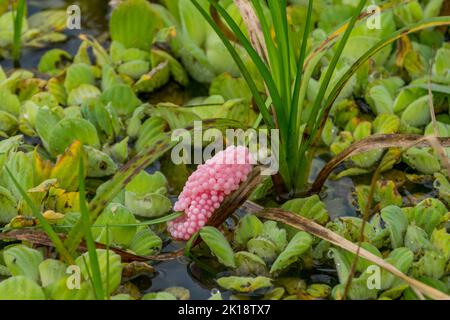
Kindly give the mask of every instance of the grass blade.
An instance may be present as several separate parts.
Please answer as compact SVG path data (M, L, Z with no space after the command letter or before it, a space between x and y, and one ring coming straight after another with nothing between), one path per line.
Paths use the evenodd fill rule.
M105 296L102 281L98 259L95 242L92 235L89 211L86 204L84 180L84 161L83 157L80 157L79 170L79 194L80 204L81 220L83 228L84 234L85 239L88 251L89 258L92 274L92 283L94 290L96 298L99 299L104 300ZM86 267L89 272L88 265Z
M26 12L26 0L19 0L18 2L16 11L13 17L14 23L14 29L13 44L12 55L15 63L18 63L20 59L21 51L22 34L23 22Z
M239 68L249 87L251 91L256 104L263 117L264 120L268 126L273 128L274 124L273 120L268 111L265 107L265 104L263 99L258 91L256 84L253 80L251 75L238 53L234 47L220 28L216 25L214 21L198 2L197 0L192 0L192 2L196 7L205 19L211 26L220 38L235 62ZM216 8L220 14L222 11L218 8L222 8L218 5Z

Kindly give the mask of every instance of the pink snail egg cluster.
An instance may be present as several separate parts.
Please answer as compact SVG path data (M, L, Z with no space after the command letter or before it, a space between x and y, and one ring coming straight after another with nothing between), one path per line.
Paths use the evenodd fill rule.
M230 146L225 150L218 153L204 164L198 166L197 170L190 176L174 206L174 210L180 212L184 212L184 215L168 223L168 230L174 239L187 240L195 233L204 226L215 210L219 208L225 197L234 191L238 189L239 185L247 179L248 175L252 169L252 158L248 148L241 146Z

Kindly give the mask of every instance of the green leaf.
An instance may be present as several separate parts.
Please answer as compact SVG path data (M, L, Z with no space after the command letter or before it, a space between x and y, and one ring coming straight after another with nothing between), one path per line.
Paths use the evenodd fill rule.
M398 248L393 250L385 260L394 266L402 272L407 273L411 266L413 262L414 256L413 252L407 248ZM395 275L394 275L383 269L382 268L381 275L381 289L383 290L390 289L396 279Z
M308 233L300 231L292 238L286 248L278 257L272 266L270 272L272 273L284 269L293 263L298 260L299 257L311 247L312 243L312 237Z
M59 279L48 286L44 288L44 290L48 298L52 300L95 300L95 296L94 291L90 282L86 281L81 282L80 287L78 288L69 289L68 285L71 281L70 276L65 275L65 276Z
M144 295L141 299L142 300L177 300L177 299L173 294L166 292L155 292L153 293L148 293Z
M45 300L45 295L41 287L34 281L27 277L21 276L15 276L0 282L0 300Z
M39 264L43 261L43 256L41 252L23 245L16 245L3 250L3 258L8 269L13 276L25 276L36 282L39 280L39 272L38 268Z
M89 121L83 119L71 118L66 118L57 123L55 127L51 131L49 138L49 150L54 156L64 153L65 149L71 145L74 141L78 140L83 144L91 146L95 148L100 148L100 143L96 129Z
M15 217L18 213L17 208L17 202L13 195L5 188L1 186L0 187L0 223L5 224L9 223L11 219Z
M162 27L162 21L160 17L147 1L141 0L128 0L121 3L113 12L110 21L110 31L112 40L120 42L127 48L138 48L142 50L149 50L153 41L154 36L157 30Z
M101 249L97 249L98 260L99 264L102 282L104 290L109 294L115 291L121 283L122 271L121 257L114 252ZM89 254L85 253L78 257L75 262L80 268L83 276L86 279L90 278L88 274L92 274L92 269Z
M141 229L137 231L129 245L129 249L133 251L136 255L146 256L153 255L157 253L161 250L162 246L162 242L161 238L156 235L150 228L146 227L142 227Z
M106 104L111 103L111 105L118 115L128 115L132 114L135 109L140 105L141 105L141 101L137 98L133 91L128 85L123 84L119 84L109 88L103 92L101 97L102 101Z
M433 248L429 240L428 234L421 228L417 226L413 225L409 225L406 232L405 236L404 245L408 248L414 253L417 254L423 252L427 249Z
M431 118L429 110L429 99L428 94L419 98L410 104L403 112L401 116L401 120L410 126L417 127L421 127L426 125L430 122Z
M92 232L95 241L98 242L109 245L113 244L127 247L132 241L137 229L135 225L137 221L132 213L125 207L116 203L112 203L106 208L93 225ZM124 225L131 224L131 226L126 226Z
M236 253L235 252L236 269L235 271L237 275L242 276L247 276L254 275L254 276L267 274L267 268L265 262L258 256L252 253L245 251L240 251Z
M228 277L223 277L218 279L217 282L222 288L229 290L242 293L249 293L254 292L261 289L270 288L272 285L272 280L269 278L260 276L255 278L249 277L241 277L232 276Z
M440 224L441 220L447 212L447 210L445 206L440 200L432 198L427 198L419 203L410 213L408 216L410 222L414 221L416 225L420 227L426 231L430 236L434 229Z
M46 287L58 281L66 276L66 272L67 266L62 262L58 260L52 259L46 259L40 263L38 268L41 282L42 286Z
M408 220L400 208L396 206L391 205L386 207L381 210L381 215L387 226L390 232L391 244L393 248L397 248L403 246L403 238L406 232L408 225Z
M240 219L238 224L234 232L234 240L240 245L245 246L249 240L258 236L262 234L263 228L263 224L256 216L252 215L246 215Z
M288 201L282 205L282 209L284 209L295 213L301 216L305 217L323 225L329 220L329 215L325 205L320 199L318 195L314 195L306 198L298 199L294 199Z
M247 248L249 252L254 254L258 256L262 259L267 263L272 263L277 257L280 252L274 242L262 236L258 236L258 237L250 239L247 243Z
M266 221L263 226L263 231L261 235L261 236L270 240L277 246L277 250L280 252L285 249L285 248L287 244L287 234L285 229L280 229L275 221Z
M95 77L92 70L92 67L86 64L82 63L73 64L67 69L66 73L66 77L64 83L67 93L70 93L74 89L78 87L83 84L95 85Z
M235 268L236 264L235 265L234 253L230 245L227 240L224 236L220 231L213 227L203 227L200 231L200 236L210 249L212 253L216 256L220 263L228 267Z

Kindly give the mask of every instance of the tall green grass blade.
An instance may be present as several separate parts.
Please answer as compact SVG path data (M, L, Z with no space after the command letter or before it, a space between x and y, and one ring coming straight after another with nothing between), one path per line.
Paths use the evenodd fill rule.
M98 259L95 242L92 235L89 211L87 207L85 194L84 177L84 161L83 157L80 157L79 170L79 195L80 205L81 221L83 226L84 236L86 241L92 274L92 283L94 290L96 298L104 301L105 297L102 281ZM89 270L88 266L86 269Z
M279 79L279 73L280 67L277 54L277 50L272 39L271 33L271 29L268 21L267 20L260 0L251 0L256 13L260 21L262 31L267 49L269 67L274 79Z
M301 161L306 161L307 158L303 156L311 144L314 135L321 123L318 119L318 115L323 107L323 101L329 84L338 62L349 37L360 14L367 1L368 0L360 0L360 1L351 18L334 54L332 59L322 80L320 88L313 105L310 116L309 116L306 129L308 135L307 140L302 143L298 152L303 157ZM295 183L304 184L304 181L300 181Z
M274 124L273 120L268 111L265 107L264 101L260 94L254 81L253 80L251 75L238 53L234 47L207 12L203 8L198 2L197 0L192 0L192 2L221 39L228 51L239 68L249 87L251 91L259 110L262 115L264 120L268 126L273 128ZM250 50L249 51L253 50L257 57L258 55L251 46L245 36L241 33L244 39L239 39L240 41L242 40L246 41L251 48L246 48ZM221 15L224 10L221 6L217 5L215 7ZM263 69L267 69L262 62L262 65L265 67L258 71L270 76L270 72L264 72ZM214 6L214 1L210 0L213 4Z
M14 184L19 191L34 215L38 220L42 228L46 233L60 255L68 264L74 264L74 261L68 250L67 250L62 241L44 217L40 211L14 176L10 170L6 165L5 168L6 171L12 180Z
M279 63L280 67L280 81L279 83L282 101L284 106L283 111L287 114L290 102L291 79L290 68L290 60L289 39L287 25L287 14L286 9L287 5L286 0L269 0L268 2L270 11L271 11L274 28L278 46Z
M19 0L17 4L17 8L13 17L14 23L14 29L13 42L12 55L15 63L16 63L20 60L21 50L22 36L23 20L25 16L26 12L26 0Z
M342 53L344 48L358 18L361 12L367 1L368 0L360 0L358 6L355 10L351 19L342 38L330 63L323 79L313 106L312 112L309 118L308 122L308 126L312 128L317 119L317 117L323 104L323 100L325 96L327 89Z
M299 106L300 98L300 89L303 79L303 70L310 31L311 31L311 25L313 9L313 4L314 0L309 0L304 32L301 45L300 54L297 64L297 72L294 85L292 101L290 109L289 124L289 145L288 149L289 153L288 158L288 163L291 168L294 178L296 175L298 160L298 145L300 142L300 135L299 124L297 120L299 115L301 116L303 109L303 103Z

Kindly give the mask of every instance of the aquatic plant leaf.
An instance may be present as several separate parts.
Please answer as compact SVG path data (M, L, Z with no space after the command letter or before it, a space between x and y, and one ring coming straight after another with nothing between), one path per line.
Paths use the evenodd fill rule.
M111 105L118 115L128 115L132 114L135 109L140 105L141 105L141 101L137 98L132 89L127 85L123 84L119 84L111 87L104 91L101 97L102 101L106 104L111 103Z
M433 184L434 188L436 188L439 192L439 198L441 198L445 203L450 204L450 183L444 175L438 172L437 172L433 175L436 179Z
M228 73L223 73L214 79L214 80L211 84L209 91L209 95L218 95L222 96L226 100L239 99L243 99L248 102L252 101L251 100L251 93L244 79L239 77L237 79Z
M160 65L162 62L167 61L169 66L171 76L175 81L184 86L187 86L189 83L189 78L187 73L181 63L166 52L162 50L153 49L151 53L152 57L152 62L153 66Z
M121 281L122 271L121 257L117 254L112 251L107 252L107 250L97 249L98 260L99 264L103 287L105 291L110 294L116 290L120 284ZM84 253L75 260L76 265L80 267L82 274L85 279L89 279L88 274L92 274L92 269L88 252Z
M419 127L427 125L430 122L431 118L429 110L429 99L428 94L419 98L410 104L403 112L401 116L401 121L406 123L407 125L415 127Z
M171 130L175 130L181 128L185 128L192 125L194 121L198 121L202 120L197 114L187 108L182 108L176 105L167 103L168 104L160 104L155 107L152 111L152 115L163 118L169 125Z
M224 277L217 279L217 283L226 290L230 290L235 292L244 293L251 293L261 289L268 288L272 287L272 281L270 278L259 276L254 278L252 277L241 277L232 276L228 277Z
M431 240L435 248L445 256L447 260L450 258L450 234L446 232L446 231L445 227L441 229L436 229L434 230L432 235Z
M415 88L403 88L399 93L396 98L394 102L393 110L396 114L400 114L402 112L412 103L418 99L424 96L425 92L426 91Z
M414 257L413 252L407 248L401 247L402 248L397 248L390 252L389 256L384 260L394 266L403 273L407 273L412 265ZM383 269L381 272L381 289L383 290L390 289L395 280L395 276Z
M137 221L132 213L127 208L120 204L115 203L111 203L98 218L93 225L92 230L92 234L96 242L99 242L108 245L112 244L127 247L132 241L137 229L136 225ZM125 226L129 224L132 226Z
M288 243L287 240L287 233L285 229L280 229L275 221L266 221L263 225L263 231L261 235L261 236L266 238L270 240L277 246L277 250L280 252L285 249Z
M32 157L32 153L26 153L19 151L10 155L5 165L12 173L22 188L26 190L31 189L34 185ZM0 185L8 189L11 193L17 200L22 199L22 195L20 191L14 183L12 179L4 169L0 175Z
M397 133L400 127L400 120L396 115L392 114L380 114L380 115L376 117L373 123L373 127L374 133L381 134L388 134Z
M64 61L69 61L73 58L69 53L60 49L56 48L48 51L42 56L39 62L38 70L43 73L47 73L51 75L55 75L61 72L61 68Z
M63 277L57 280L44 288L44 290L48 298L52 300L95 300L95 296L94 291L90 282L88 281L82 281L79 288L69 289L68 285L75 285L70 277L71 276L64 275Z
M64 83L67 92L70 93L74 89L78 88L82 84L86 84L95 85L95 77L92 70L92 67L88 65L83 63L73 64L66 70L66 75Z
M135 234L129 245L129 249L133 251L136 255L145 256L153 255L157 253L161 250L162 246L162 242L161 238L156 235L149 227L144 227L139 230Z
M67 266L62 262L58 260L52 259L46 259L40 263L38 268L39 270L40 279L42 287L46 287L66 276L66 272Z
M208 227L203 227L200 231L200 236L205 243L207 244L211 251L217 258L220 263L228 267L235 268L236 266L233 250L227 240L221 232L215 228L207 226Z
M61 156L59 156L57 160L55 165L51 168L49 174L48 179L57 179L59 186L67 191L74 191L78 190L78 170L77 170L80 158L84 156L83 149L82 145L80 141L74 141ZM45 168L46 164L42 162L36 152L36 157L34 158L38 161L37 165L41 168L40 172L42 172L41 176L45 176L47 174L45 172L49 170Z
M146 50L150 49L154 37L157 30L162 27L162 21L158 13L144 0L129 0L121 3L113 12L110 21L110 31L112 40L120 42L127 48L137 48L142 50Z
M142 300L177 300L177 298L172 294L168 292L154 292L152 293L148 293L144 295L141 299Z
M139 195L133 192L125 191L125 205L136 215L144 217L148 217L153 218L160 217L165 214L169 212L172 207L171 201L165 196L159 193L148 193L143 195Z
M411 272L413 276L418 278L424 276L438 280L445 274L448 261L443 254L434 250L426 250L424 254L418 261L413 263L412 271Z
M393 106L394 102L392 97L388 89L381 85L378 85L371 87L368 93L368 101L373 101L373 112L378 115L385 113L391 114L393 111Z
M160 88L169 82L170 76L170 69L168 61L164 61L155 67L148 73L142 75L134 85L133 87L136 92L141 92L150 93Z
M399 207L392 205L388 205L390 206L384 207L381 211L381 216L385 222L390 233L391 244L394 249L403 246L404 241L403 240L406 230L408 226L408 220L407 218Z
M432 68L433 75L436 79L437 80L442 83L448 84L450 83L449 74L448 70L450 69L450 65L447 57L450 51L449 47L443 47L439 48L436 52L435 60L433 65Z
M272 273L286 268L293 263L305 252L311 247L312 243L312 238L308 233L300 231L292 238L283 252L281 253L273 264L270 271Z
M76 88L71 91L70 92L67 98L67 101L68 105L73 106L81 106L85 101L89 99L93 99L98 97L101 95L101 91L96 87L92 85L88 84L81 84Z
M334 260L335 266L338 274L339 280L341 284L345 284L347 280L350 273L351 267L351 257L343 251L337 248L331 248L330 251L332 252L332 256Z
M195 7L190 1L186 0L178 0L178 12L180 17L182 32L192 40L197 46L202 47L206 39L207 35L210 28L206 22ZM202 1L202 6L206 8L208 4L207 1Z
M326 224L329 219L329 215L325 205L320 199L318 195L314 195L307 198L289 200L281 206L284 209L295 213L312 220L322 225Z
M159 193L163 195L167 195L168 183L166 177L162 173L158 171L152 174L150 174L145 171L141 171L137 176L132 179L125 189L126 191L133 192L138 195L144 195L148 193Z
M11 194L9 190L1 186L0 187L0 223L5 224L7 224L13 218L17 215L17 201L12 194Z
M429 238L428 234L421 228L417 226L413 225L409 225L406 232L404 241L404 245L408 248L414 253L417 254L424 251L424 250L432 248Z
M134 60L132 61L126 62L119 66L118 69L119 74L123 74L128 76L135 80L139 79L142 76L147 73L150 69L150 64L148 61L140 60Z
M445 206L440 200L432 198L427 198L419 203L414 209L409 212L407 212L408 220L415 223L415 224L423 229L430 235L431 235L434 229L440 224L441 220L447 212L447 210Z
M236 268L235 271L237 275L242 276L252 276L263 275L267 274L267 267L264 261L258 256L252 253L245 251L240 251L235 253Z
M247 248L249 252L254 254L258 256L267 263L273 263L276 259L280 251L274 242L262 236L258 236L258 237L250 239L247 243Z
M234 238L235 242L244 247L250 239L255 238L262 234L263 228L263 223L255 216L249 214L240 219L238 224L234 232Z
M403 161L413 168L424 174L433 174L441 169L441 166L438 157L432 153L434 150L427 148L411 148L402 154Z
M63 154L66 148L70 146L74 141L78 140L84 145L88 145L96 148L100 148L100 142L95 127L87 120L76 118L66 118L57 123L51 131L49 138L49 151L54 155Z
M39 279L39 272L38 268L39 264L43 261L43 256L41 252L23 245L15 245L8 248L3 251L3 258L8 269L13 276L23 276L27 277L32 280L37 282Z
M43 291L39 285L34 281L27 277L23 276L15 276L5 280L0 283L0 300L45 300L45 295Z
M0 97L1 101L0 106L0 110L10 114L15 117L19 116L20 112L21 103L17 95L10 93L8 90L4 89L0 89Z
M89 146L84 146L85 151L88 160L87 165L87 177L100 178L113 175L117 171L118 167L116 163L112 160L110 156L105 153L94 148Z

